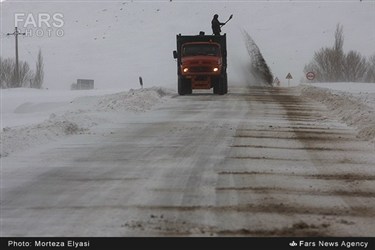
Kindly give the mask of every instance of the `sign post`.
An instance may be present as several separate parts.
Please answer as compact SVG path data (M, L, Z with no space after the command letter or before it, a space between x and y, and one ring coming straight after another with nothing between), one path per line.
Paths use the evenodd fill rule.
M288 73L286 77L287 80L288 78L288 88L290 84L290 79L293 79L292 75L290 74L292 73Z
M280 81L277 76L274 80L274 83L277 85L275 86L280 86Z

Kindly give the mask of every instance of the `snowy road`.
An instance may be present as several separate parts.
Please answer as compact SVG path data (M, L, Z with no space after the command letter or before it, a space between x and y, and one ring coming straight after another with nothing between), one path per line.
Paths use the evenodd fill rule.
M265 236L375 236L375 161L374 148L356 138L355 131L337 122L322 104L300 99L293 89L252 88L248 89L231 88L228 95L197 94L190 96L176 96L153 111L124 118L124 122L110 128L98 128L91 134L72 136L45 149L41 148L2 158L1 236L186 236L191 235L220 236L224 235Z

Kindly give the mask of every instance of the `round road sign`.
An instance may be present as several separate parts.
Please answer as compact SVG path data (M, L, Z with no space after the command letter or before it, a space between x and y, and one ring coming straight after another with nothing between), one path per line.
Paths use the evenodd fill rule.
M315 76L315 73L313 72L309 72L306 74L306 78L309 80L314 80Z

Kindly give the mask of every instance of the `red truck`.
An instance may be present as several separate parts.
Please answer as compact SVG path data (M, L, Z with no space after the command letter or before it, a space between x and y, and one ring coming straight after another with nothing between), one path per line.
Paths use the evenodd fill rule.
M202 31L200 34L195 36L184 36L180 34L176 35L177 46L177 50L173 51L173 55L177 62L178 86L178 91L179 95L192 94L193 89L213 89L214 94L224 95L228 92L227 75L227 60L226 39L226 35L215 36L213 35L205 35Z

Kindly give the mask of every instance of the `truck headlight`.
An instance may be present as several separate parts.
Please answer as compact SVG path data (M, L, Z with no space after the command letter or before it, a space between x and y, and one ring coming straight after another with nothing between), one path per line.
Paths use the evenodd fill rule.
M183 71L184 72L188 72L189 69L188 68L184 68Z
M220 69L217 67L216 67L212 69L214 70L212 71L216 72Z

